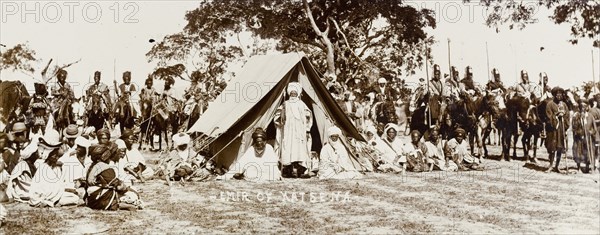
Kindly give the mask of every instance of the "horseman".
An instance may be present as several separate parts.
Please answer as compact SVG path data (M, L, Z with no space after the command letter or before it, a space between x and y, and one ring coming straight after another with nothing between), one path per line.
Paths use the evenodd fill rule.
M357 118L358 118L356 114L357 114L358 104L355 102L356 98L352 91L346 91L344 94L344 99L340 101L339 102L338 104L342 110L350 119L358 128L357 122L356 124Z
M458 79L459 77L459 73L455 66L451 66L451 73L452 73L448 79L447 78L445 84L447 88L446 90L446 94L443 95L446 97L451 97L458 98L460 93L460 83Z
M204 83L199 82L202 76L199 71L194 71L191 76L191 83L189 88L185 90L184 94L185 104L183 111L186 117L187 121L187 129L191 128L191 127L197 120L206 108L208 101L208 96L206 92L206 88Z
M488 82L487 85L487 90L491 92L498 93L496 94L506 92L506 90L501 80L501 77L499 72L498 69L494 68L492 71L493 79Z
M375 102L389 101L393 101L397 100L397 93L395 89L388 85L388 83L387 79L383 78L379 78L378 81L378 86L373 88L373 92L375 92L376 98Z
M473 91L474 93L475 89L475 85L473 79L473 74L471 66L467 66L465 70L465 76L460 82L461 91L466 92Z
M432 123L429 123L430 126L434 124L441 119L441 115L446 108L442 107L446 105L442 99L442 97L445 93L445 88L443 83L441 80L441 71L439 65L435 64L434 67L434 73L428 89L429 97L428 103L428 107L431 111L431 115Z
M114 112L122 119L128 118L130 120L125 123L121 123L120 127L122 132L125 127L132 128L133 126L133 118L137 116L136 110L133 107L131 103L131 94L136 91L136 87L131 83L131 71L127 71L123 73L123 83L118 86L118 92L117 94L118 98L118 102L116 106L119 112Z
M111 100L109 94L109 89L107 85L101 82L101 72L97 70L94 74L94 84L87 89L86 93L86 97L88 97L86 110L89 112L93 111L93 113L97 113L99 110L103 113L107 114L112 108ZM100 102L98 103L93 102L97 99Z
M153 79L148 77L145 81L145 86L141 91L139 97L140 95L140 108L142 109L142 113L145 113L145 109L151 107L149 106L145 106L144 104L148 105L152 105L154 101L155 98L158 94L154 88L153 85Z
M540 75L540 79L539 84L538 84L541 89L541 99L544 100L548 98L552 98L551 93L551 88L548 84L548 77L546 73L545 72L541 72Z
M72 122L72 118L73 119L71 110L70 110L72 102L74 98L74 94L73 90L70 85L71 84L66 83L67 75L68 75L67 71L63 69L59 69L57 72L57 79L58 81L51 89L52 96L54 97L53 102L53 110L55 110L55 117L61 125L57 124L60 130L65 127Z
M523 70L521 72L521 79L520 83L517 84L516 91L516 95L522 96L523 97L529 99L531 95L534 91L535 87L531 85L529 79L527 71Z

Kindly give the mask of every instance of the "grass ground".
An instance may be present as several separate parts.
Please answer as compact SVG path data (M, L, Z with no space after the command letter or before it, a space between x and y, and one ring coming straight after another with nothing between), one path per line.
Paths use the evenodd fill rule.
M457 233L497 233L600 234L600 174L569 174L545 173L541 171L548 163L542 160L538 165L525 165L523 161L501 162L494 160L485 160L486 171L445 173L441 172L421 173L409 173L404 176L368 173L365 179L340 181L334 180L298 179L267 183L256 183L237 181L192 182L185 185L175 184L169 187L163 181L153 180L137 186L143 189L142 196L146 204L146 209L135 212L124 211L112 212L97 211L82 207L74 207L41 209L15 203L5 205L10 212L0 234L57 234L106 233L110 234L141 233L158 233L179 234L202 233L392 233L422 234ZM491 148L491 155L499 154L500 148L495 146ZM547 153L542 149L537 155L545 159ZM573 160L568 160L569 167L574 167Z

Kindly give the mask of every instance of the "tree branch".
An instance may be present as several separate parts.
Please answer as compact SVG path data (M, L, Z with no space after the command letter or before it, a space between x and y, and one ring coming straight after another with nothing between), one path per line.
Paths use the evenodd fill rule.
M303 0L303 2L305 9L307 17L309 20L313 29L316 33L318 36L323 37L323 33L318 27L316 23L312 14L312 12L308 3L307 0Z
M344 40L345 44L352 53L359 61L360 62L362 62L362 59L358 56L350 45L348 41L346 36L340 28L338 24L335 19L332 18L334 17L328 17L328 20L331 20L336 28L338 33L342 35L342 37Z

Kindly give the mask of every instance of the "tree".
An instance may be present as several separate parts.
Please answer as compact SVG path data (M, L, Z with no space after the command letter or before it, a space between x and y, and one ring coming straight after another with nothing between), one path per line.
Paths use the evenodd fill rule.
M586 38L593 39L593 47L600 47L600 3L596 0L566 0L568 1L552 0L523 1L509 0L482 0L481 2L491 10L486 23L490 27L495 27L498 32L500 25L508 23L510 29L516 28L523 29L529 24L538 22L534 15L536 12L537 7L545 7L554 11L550 18L557 24L570 23L572 39L569 41L573 44L577 44L579 39ZM466 3L471 0L465 0Z
M210 75L215 76L223 72L223 65L241 54L247 56L245 49L253 48L251 53L259 53L269 50L268 46L237 46L226 43L227 39L244 32L249 32L257 39L276 42L275 49L282 52L304 52L320 71L337 76L341 82L351 78L362 78L367 74L375 72L383 76L395 77L405 72L411 73L423 64L425 51L433 41L424 30L429 27L436 27L432 11L427 9L419 10L403 4L402 0L377 0L373 1L355 0L250 0L246 1L222 0L201 3L198 8L186 14L187 25L182 32L168 36L148 53L149 59L172 60L180 61L193 55L207 65L205 71L211 71Z
M35 57L36 54L34 50L30 49L27 44L23 43L22 44L18 44L11 48L1 53L0 62L0 70L5 70L20 71L32 73L34 72L34 68L33 68L32 64L38 60Z
M56 76L58 71L69 67L81 61L81 59L77 61L60 66L58 65L50 66L54 59L50 59L44 68L39 71L41 76L39 77L35 75L36 69L34 67L36 63L43 60L35 58L36 52L25 43L20 43L0 54L0 70L6 70L19 71L32 78L38 80L38 82L46 84L51 79Z

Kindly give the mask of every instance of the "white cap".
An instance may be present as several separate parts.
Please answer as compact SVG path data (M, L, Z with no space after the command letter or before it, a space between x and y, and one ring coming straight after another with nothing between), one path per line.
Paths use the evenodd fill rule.
M83 147L87 147L86 148L91 146L91 145L90 141L86 138L81 136L78 136L75 140L75 145Z
M379 78L378 83L387 83L387 80L384 78Z
M115 145L116 144L118 149L126 149L127 147L125 143L122 139L118 139L115 141Z

